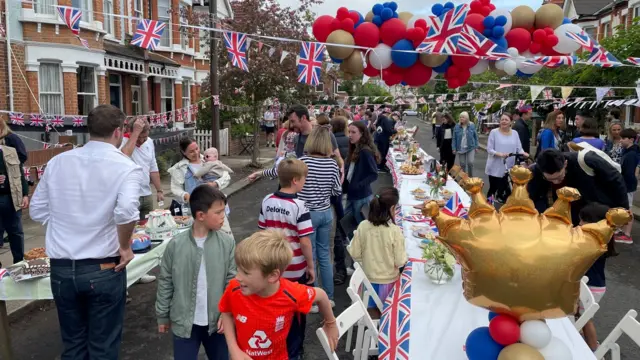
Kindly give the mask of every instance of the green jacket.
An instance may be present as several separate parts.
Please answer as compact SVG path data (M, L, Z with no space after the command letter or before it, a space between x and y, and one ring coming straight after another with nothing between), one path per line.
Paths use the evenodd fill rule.
M156 305L156 314L160 325L171 324L171 329L176 336L188 339L191 335L195 310L198 272L202 258L202 251L204 251L207 283L207 304L209 327L209 335L217 330L217 322L219 317L218 304L229 281L236 276L235 251L235 242L230 236L220 231L210 231L202 250L197 245L190 230L177 235L167 245L161 263L161 270L158 279L158 285Z

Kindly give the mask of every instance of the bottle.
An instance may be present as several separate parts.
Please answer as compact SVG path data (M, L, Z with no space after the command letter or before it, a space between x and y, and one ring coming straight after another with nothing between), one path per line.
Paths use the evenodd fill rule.
M183 203L181 206L182 217L183 216L189 216L191 215L190 212L189 204L187 203Z

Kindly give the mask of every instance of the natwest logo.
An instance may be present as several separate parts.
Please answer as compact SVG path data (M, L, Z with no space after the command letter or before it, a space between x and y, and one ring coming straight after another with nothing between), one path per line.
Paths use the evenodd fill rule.
M236 320L237 320L242 323L246 323L247 321L247 317L243 315L239 314L236 316Z
M250 347L257 350L253 350L249 349L245 352L250 356L264 356L269 355L274 351L271 349L269 349L272 343L270 339L267 336L265 332L261 330L257 330L249 340L248 342Z

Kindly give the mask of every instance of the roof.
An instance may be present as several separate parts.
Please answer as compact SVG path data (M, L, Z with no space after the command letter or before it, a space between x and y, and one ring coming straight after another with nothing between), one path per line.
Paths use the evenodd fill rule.
M113 54L117 55L131 58L139 60L146 60L157 63L176 66L180 66L180 64L162 55L149 51L145 55L145 51L141 48L136 46L128 46L115 43L108 41L104 41L104 49L107 54Z
M611 3L611 0L573 0L573 2L577 15L582 16L588 15L592 15L596 13Z

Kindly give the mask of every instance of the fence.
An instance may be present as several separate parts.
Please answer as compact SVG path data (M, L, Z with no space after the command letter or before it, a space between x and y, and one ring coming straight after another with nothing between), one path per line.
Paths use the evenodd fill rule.
M212 146L212 130L195 130L194 136L200 147L202 151L203 151ZM220 156L229 155L229 128L220 129L219 136L219 145L218 150Z

